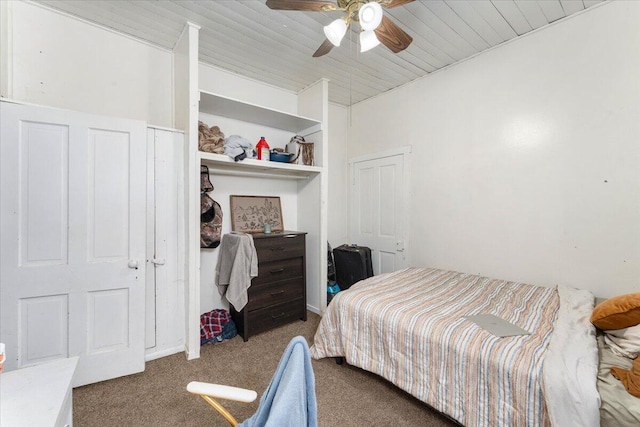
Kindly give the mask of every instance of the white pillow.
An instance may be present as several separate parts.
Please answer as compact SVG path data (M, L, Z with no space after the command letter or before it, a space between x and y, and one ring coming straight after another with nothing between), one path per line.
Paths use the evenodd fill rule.
M618 355L632 359L634 359L640 355L640 325L614 330L605 330L605 342L609 345L613 352Z

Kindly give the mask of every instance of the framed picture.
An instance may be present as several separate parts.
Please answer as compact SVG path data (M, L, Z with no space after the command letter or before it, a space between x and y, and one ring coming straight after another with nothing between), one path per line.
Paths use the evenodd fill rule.
M232 231L251 233L259 233L264 231L265 224L270 224L272 232L284 231L280 197L260 196L249 196L231 195L230 199L232 227Z

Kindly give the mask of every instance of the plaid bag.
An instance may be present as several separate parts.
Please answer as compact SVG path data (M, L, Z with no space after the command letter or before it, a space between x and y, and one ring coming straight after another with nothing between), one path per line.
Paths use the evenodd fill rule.
M200 322L200 337L201 345L210 342L221 342L225 340L233 338L238 334L234 323L228 311L223 309L215 309L201 315Z

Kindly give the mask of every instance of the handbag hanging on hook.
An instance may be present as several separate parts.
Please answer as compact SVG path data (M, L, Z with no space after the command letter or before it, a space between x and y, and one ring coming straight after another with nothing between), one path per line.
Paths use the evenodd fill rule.
M200 183L201 187L201 193L209 192L214 190L214 188L210 180L209 171L207 166L205 165L201 165L201 179Z
M210 180L209 171L207 165L201 165L201 215L200 248L215 248L219 246L221 241L222 217L222 211L220 205L206 193L214 189Z

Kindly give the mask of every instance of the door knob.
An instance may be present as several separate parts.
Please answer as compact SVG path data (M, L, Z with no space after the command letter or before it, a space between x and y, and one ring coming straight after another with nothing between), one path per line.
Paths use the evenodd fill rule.
M134 269L138 269L138 262L135 260L129 260L128 265L128 267Z

